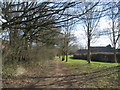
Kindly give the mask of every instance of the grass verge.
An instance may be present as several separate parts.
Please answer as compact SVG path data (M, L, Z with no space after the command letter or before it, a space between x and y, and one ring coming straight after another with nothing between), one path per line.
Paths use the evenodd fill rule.
M120 76L120 65L117 63L112 63L98 62L92 61L91 64L88 64L86 60L74 59L72 59L72 54L70 57L69 55L69 59L68 62L64 62L66 61L62 62L62 63L69 67L74 73L75 74L81 74L84 76L81 78L86 78L82 81L86 81L85 82L88 88L120 88L119 82Z

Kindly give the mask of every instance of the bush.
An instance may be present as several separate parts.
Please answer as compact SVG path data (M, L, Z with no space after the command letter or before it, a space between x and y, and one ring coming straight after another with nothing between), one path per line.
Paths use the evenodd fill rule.
M14 53L12 52L7 50L7 51L3 53L2 59L3 67L2 66L3 70L3 77L10 77L15 76L21 73L21 70L26 71L23 69L31 68L32 66L32 69L38 65L39 66L43 66L43 64L46 68L47 65L49 65L44 63L51 62L48 60L53 60L55 56L56 52L54 48L50 47L45 47L47 46L42 47L38 46L34 46L36 47L33 47L27 50L21 50L21 53L17 55L13 54ZM14 57L13 59L11 55L15 56ZM22 60L19 60L19 56L21 59ZM20 73L18 72L19 70L20 72ZM16 57L18 58L15 58Z
M5 64L10 63L8 64L18 61L19 62L23 61L21 62L25 61L26 62L31 61L35 61L35 60L39 61L52 60L54 58L56 53L54 48L50 47L45 47L47 46L42 47L38 46L33 46L35 47L29 48L26 50L23 49L19 51L20 50L17 50L13 52L14 51L10 49L8 50L4 50L4 51L2 55L4 65Z

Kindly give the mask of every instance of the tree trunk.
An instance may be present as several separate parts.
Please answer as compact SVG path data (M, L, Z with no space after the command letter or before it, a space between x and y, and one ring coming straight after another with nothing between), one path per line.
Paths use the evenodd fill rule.
M59 60L60 58L60 53L59 55Z
M117 63L116 52L116 45L115 32L115 27L114 26L115 22L113 20L112 25L113 37L113 46L114 52L113 50L114 54L114 62Z
M62 56L62 61L66 60L65 59L65 55Z
M89 65L91 62L91 56L90 51L91 53L90 46L91 34L90 35L89 24L88 26L87 32L88 34L88 51L87 58Z
M66 40L66 62L68 62L68 42Z
M89 65L91 63L91 59L90 48L90 40L88 38L88 51L87 58Z
M114 45L114 62L117 63L116 51L116 47Z
M68 62L68 53L66 53L66 62Z

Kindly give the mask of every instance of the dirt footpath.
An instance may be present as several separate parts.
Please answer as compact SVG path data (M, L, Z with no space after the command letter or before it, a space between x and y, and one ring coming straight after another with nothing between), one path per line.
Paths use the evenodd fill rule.
M53 64L50 64L50 65L46 71L43 68L43 71L40 70L40 67L36 68L34 71L30 70L28 74L27 72L25 75L17 77L18 78L8 78L3 80L3 87L8 88L91 88L95 87L96 88L100 88L102 86L105 88L109 87L108 85L102 84L102 81L98 83L99 82L95 81L101 77L105 77L105 78L109 76L109 73L107 76L106 73L105 74L104 76L104 72L105 72L107 72L110 70L106 69L101 71L97 71L90 73L76 73L68 67L63 64L62 63L60 60L55 60L57 61L53 61L49 62ZM109 84L118 86L118 81L114 82L114 84L111 83L113 83L111 79L107 79L109 80L108 82ZM100 75L99 72L103 72L103 75ZM45 74L40 74L43 73L46 72ZM109 69L111 70L110 67Z
M55 60L57 61L52 61L53 64L50 64L53 66L49 66L52 68L49 71L48 70L46 75L39 75L39 71L41 74L42 72L41 73L39 68L38 68L33 72L32 70L28 73L22 76L20 76L16 78L11 78L3 79L3 87L8 88L71 88L76 87L75 85L76 79L75 81L75 76L71 76L71 74L72 74L70 69L64 65L62 63L60 60ZM78 76L77 77L78 79Z
M31 88L69 88L74 86L71 84L74 84L74 79L71 83L70 79L71 79L76 76L69 76L71 77L67 76L70 74L70 70L65 66L60 62L62 61L56 60L58 61L54 61L53 68L54 69L50 71L47 76L39 77L37 78L35 83L28 86L26 87Z

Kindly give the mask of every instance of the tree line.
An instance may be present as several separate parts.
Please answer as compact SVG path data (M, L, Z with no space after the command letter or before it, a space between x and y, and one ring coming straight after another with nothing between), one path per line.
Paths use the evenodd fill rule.
M117 24L117 28L119 26L118 13L120 9L119 6L118 2L109 2L105 3L99 2L79 2L81 1L73 2L22 2L17 1L4 2L6 1L1 1L0 4L2 12L1 15L2 21L1 19L2 25L2 30L1 30L3 42L4 46L6 43L8 48L2 52L5 54L5 58L14 60L16 59L20 61L23 60L27 60L31 59L30 55L29 54L32 50L37 53L39 47L42 51L42 47L51 48L50 50L51 52L53 48L59 50L54 52L57 52L61 57L62 55L62 60L64 60L66 55L66 63L68 60L68 56L69 50L71 46L75 46L72 44L75 40L75 38L71 31L72 27L78 23L78 22L82 22L83 23L87 38L88 56L88 63L92 62L91 61L91 57L90 50L91 41L95 35L97 25L102 17L106 16L109 11L112 11L108 15L113 22L112 25L112 29L109 29L109 31L113 30L107 35L112 35L113 39L114 55L114 57L116 57L116 43L118 43L118 40L120 36L120 32L119 28L115 30L115 23ZM116 22L112 19L116 19L117 21ZM116 58L115 58L115 62L117 62ZM37 47L36 49L34 48Z

